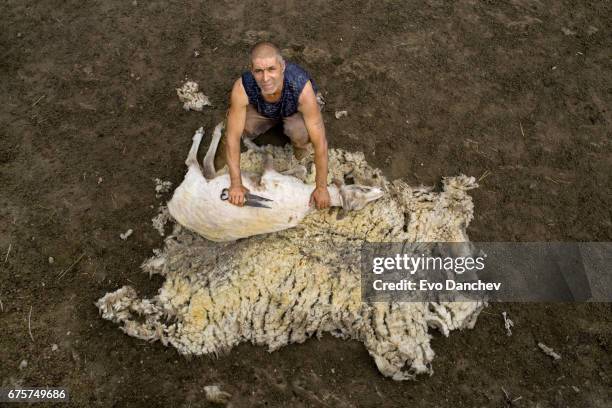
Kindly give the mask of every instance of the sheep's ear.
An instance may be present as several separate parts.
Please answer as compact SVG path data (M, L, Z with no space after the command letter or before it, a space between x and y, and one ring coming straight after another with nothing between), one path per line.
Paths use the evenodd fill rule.
M368 187L369 191L366 194L366 202L368 202L376 200L384 196L384 191L381 189L377 187Z

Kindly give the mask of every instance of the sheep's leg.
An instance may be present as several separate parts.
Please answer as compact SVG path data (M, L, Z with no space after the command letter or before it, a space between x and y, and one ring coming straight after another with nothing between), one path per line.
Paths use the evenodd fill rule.
M263 164L264 166L264 170L262 174L260 179L260 183L259 183L261 187L265 187L268 182L271 182L279 177L279 173L274 169L273 162L273 157L271 153L266 152L264 155L264 160Z
M196 132L192 138L193 142L185 163L188 168L193 166L198 167L197 156L197 152L203 136L204 132L201 126Z
M222 132L224 128L224 123L220 122L215 128L213 132L212 139L208 150L203 160L203 174L205 178L209 180L215 177L216 173L214 165L214 160L215 156L220 140L222 136Z
M264 148L259 146L253 142L250 138L244 137L243 136L243 141L247 149L255 151L260 153L264 153L265 151L265 149Z
M285 171L281 172L281 174L288 176L292 176L296 177L300 179L304 179L305 178L307 174L307 170L305 166L301 165L298 165L294 167Z
M267 172L271 172L275 171L273 165L273 158L272 154L268 153L265 153L264 160L264 174Z

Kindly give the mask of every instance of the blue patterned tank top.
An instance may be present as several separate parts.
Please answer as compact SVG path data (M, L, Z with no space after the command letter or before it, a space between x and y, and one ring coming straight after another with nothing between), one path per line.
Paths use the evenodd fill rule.
M306 83L310 80L316 94L317 88L314 82L306 71L296 64L287 62L284 74L284 79L282 92L279 101L272 103L265 101L252 73L248 70L242 74L242 83L248 97L249 103L255 107L261 115L274 119L279 119L293 115L298 111L298 101L301 93Z

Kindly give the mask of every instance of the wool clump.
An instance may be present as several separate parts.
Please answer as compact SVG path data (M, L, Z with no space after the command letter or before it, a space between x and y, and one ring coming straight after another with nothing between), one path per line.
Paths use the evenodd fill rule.
M203 93L199 91L199 86L196 82L192 81L188 81L183 84L181 88L176 88L177 95L179 99L183 104L183 109L187 111L191 110L201 112L205 106L210 106L212 105L208 97Z

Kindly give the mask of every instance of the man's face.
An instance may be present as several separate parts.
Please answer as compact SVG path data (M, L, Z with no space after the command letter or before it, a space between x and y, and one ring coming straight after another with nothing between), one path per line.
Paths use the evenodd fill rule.
M263 94L270 95L274 94L281 90L284 77L284 64L282 64L276 56L272 56L268 57L262 57L253 59L252 64L252 72L255 79Z

